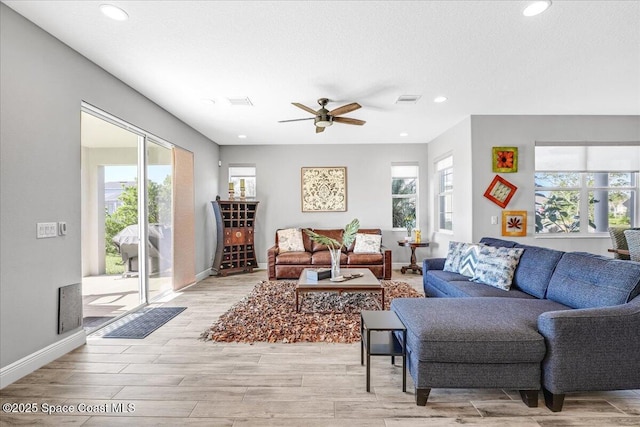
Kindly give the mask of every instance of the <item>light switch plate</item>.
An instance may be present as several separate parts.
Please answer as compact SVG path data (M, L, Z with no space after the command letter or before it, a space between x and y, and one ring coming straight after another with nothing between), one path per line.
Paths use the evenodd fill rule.
M48 222L44 223L37 223L37 239L55 237L58 235L58 224L55 222Z

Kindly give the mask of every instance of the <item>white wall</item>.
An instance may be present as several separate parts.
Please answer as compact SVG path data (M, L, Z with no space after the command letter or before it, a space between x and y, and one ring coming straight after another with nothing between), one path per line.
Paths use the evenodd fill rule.
M461 241L468 242L472 240L472 219L474 210L472 194L472 176L474 165L470 156L471 148L471 121L469 117L462 121L432 141L428 145L428 157L427 164L431 171L428 176L429 187L428 202L430 218L429 225L429 235L432 257L446 257L449 241ZM439 184L434 166L435 162L448 155L453 155L453 232L437 232L438 221L437 210L437 193Z
M5 6L0 4L0 85L2 89L1 103L0 152L1 171L0 194L0 366L4 368L67 338L79 330L62 335L57 334L58 287L81 282L81 185L80 112L81 102L85 101L166 140L193 152L195 156L196 232L196 274L210 268L213 248L213 223L208 202L214 198L218 187L218 146L112 76ZM47 239L36 239L36 222L66 221L69 229L66 236ZM53 351L46 357L38 359L41 365L58 356Z
M554 248L567 251L583 251L606 255L611 244L609 236L590 238L565 238L535 237L534 204L534 141L640 141L640 116L471 116L473 172L473 241L477 241L484 236L501 237L501 208L484 197L484 192L495 175L492 171L491 154L492 146L518 146L518 172L498 174L518 187L506 210L526 210L528 214L527 237L509 238L523 243ZM490 225L490 219L492 215L499 216L499 225Z
M220 152L223 165L220 169L220 181L219 194L223 200L228 199L227 187L228 169L229 164L255 164L257 176L257 199L260 203L256 223L256 247L258 262L266 263L266 250L274 244L275 233L278 228L293 227L342 228L354 218L359 218L362 228L381 228L383 232L383 244L392 250L394 262L407 264L410 254L409 250L398 246L396 241L404 238L406 231L392 231L391 206L391 162L419 162L420 183L427 183L426 144L378 144L372 145L326 145L302 146L296 145L266 146L220 146ZM302 213L301 208L301 167L347 166L347 212ZM430 212L427 208L426 185L419 189L419 228L425 231ZM420 249L420 256L426 255L427 251Z

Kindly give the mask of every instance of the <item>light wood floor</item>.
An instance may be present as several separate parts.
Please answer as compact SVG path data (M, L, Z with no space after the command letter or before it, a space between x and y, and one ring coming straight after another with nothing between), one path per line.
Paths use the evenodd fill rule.
M539 408L528 408L521 401L517 392L510 390L470 390L434 389L425 407L416 407L410 377L407 394L401 391L401 366L391 367L389 358L372 357L372 393L365 392L365 368L360 365L359 344L230 344L199 341L200 334L234 303L247 294L257 282L267 279L265 270L250 274L223 278L211 277L183 292L164 306L187 306L187 310L143 340L106 339L90 336L87 345L66 355L0 391L1 403L34 403L39 411L53 405L68 405L76 411L71 414L0 414L0 425L75 425L92 426L143 425L261 426L446 426L462 424L472 426L640 426L640 390L574 394L567 396L562 413L550 413L540 397ZM421 276L394 272L394 279L407 281L421 291ZM90 406L96 411L110 409L112 412L79 412L83 405ZM126 412L116 412L122 403Z

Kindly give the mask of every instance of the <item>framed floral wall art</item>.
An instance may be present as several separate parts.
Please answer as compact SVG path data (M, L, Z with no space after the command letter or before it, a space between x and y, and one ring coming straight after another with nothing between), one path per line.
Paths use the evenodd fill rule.
M527 225L527 211L502 211L502 236L522 237L527 235L526 229Z
M484 196L502 208L505 208L513 196L517 188L517 187L503 178L498 175L496 175L486 190Z
M493 172L506 173L513 173L518 171L518 147L492 147L492 168Z
M346 167L301 167L301 194L302 212L343 212L347 210Z

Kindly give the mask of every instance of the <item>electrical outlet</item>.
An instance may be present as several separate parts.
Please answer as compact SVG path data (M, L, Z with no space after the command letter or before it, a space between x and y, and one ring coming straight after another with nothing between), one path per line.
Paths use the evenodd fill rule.
M49 222L45 223L37 223L37 239L43 238L47 238L56 237L58 234L58 224L55 222Z

